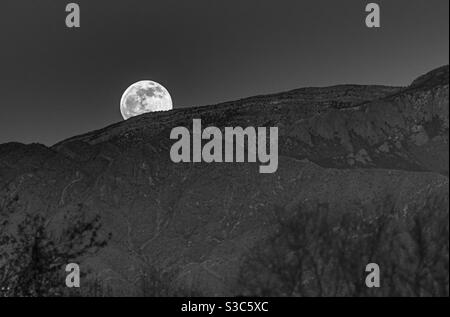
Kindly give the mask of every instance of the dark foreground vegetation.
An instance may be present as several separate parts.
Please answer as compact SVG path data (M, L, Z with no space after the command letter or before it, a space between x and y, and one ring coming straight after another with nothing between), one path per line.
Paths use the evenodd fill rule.
M240 276L240 288L243 295L260 296L449 296L449 219L448 198L432 197L422 205L417 205L399 210L390 201L372 210L362 208L357 212L353 211L331 210L328 205L300 206L288 216L279 216L278 227L270 237L259 245L246 257ZM367 288L365 282L366 274L365 269L368 263L377 263L380 268L380 280L381 284L379 288ZM276 214L285 215L289 213L281 209Z
M59 232L50 228L50 219L39 214L35 215L30 214L20 215L14 213L18 199L17 196L2 206L0 218L0 297L25 297L60 296L76 294L65 286L65 268L67 264L74 262L76 263L85 256L89 256L106 245L108 237L100 237L99 232L101 225L100 218L96 216L90 216L81 205L65 214ZM82 271L82 277L87 273Z
M256 245L243 260L237 283L238 293L247 296L449 296L449 219L448 198L432 197L423 204L397 209L391 201L386 201L382 206L354 208L350 211L332 209L329 205L314 204L302 205L290 211L278 207L274 215L275 228L268 238ZM0 238L0 297L21 296L113 296L119 294L101 280L90 280L82 290L70 291L64 285L64 268L66 264L94 253L106 245L108 239L100 236L100 218L87 216L82 206L67 214L64 223L68 224L57 234L48 229L48 220L40 215L28 215L20 218L17 225L12 225L15 199L7 205L3 205ZM161 272L153 267L146 258L142 258L142 273L137 282L137 293L119 295L146 296L185 296L208 295L172 286L176 273ZM366 270L367 263L377 263L380 268L381 288L369 288L365 286ZM4 230L13 226L15 230Z

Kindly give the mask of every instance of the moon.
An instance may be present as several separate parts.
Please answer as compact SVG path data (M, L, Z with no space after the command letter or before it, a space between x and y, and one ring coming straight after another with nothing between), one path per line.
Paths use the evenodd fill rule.
M172 99L167 89L159 83L148 80L143 80L133 84L125 90L122 96L120 104L120 108L122 116L126 120L132 117L140 115L145 113L159 111L167 111L173 109Z

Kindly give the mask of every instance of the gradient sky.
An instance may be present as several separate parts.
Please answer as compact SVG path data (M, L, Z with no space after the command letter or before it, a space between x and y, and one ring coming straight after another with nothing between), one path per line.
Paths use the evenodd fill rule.
M1 96L0 143L15 141L27 143L36 142L51 145L63 139L108 125L122 120L119 109L120 98L124 90L132 83L142 79L154 80L164 85L171 93L175 107L212 104L254 95L283 91L306 86L323 86L347 83L370 84L408 85L415 77L449 62L449 0L394 0L376 1L381 7L381 29L368 29L365 25L365 5L371 1L353 0L270 0L157 0L78 0L81 10L81 29L68 29L65 25L65 5L72 1L54 0L2 0L0 14L0 90Z

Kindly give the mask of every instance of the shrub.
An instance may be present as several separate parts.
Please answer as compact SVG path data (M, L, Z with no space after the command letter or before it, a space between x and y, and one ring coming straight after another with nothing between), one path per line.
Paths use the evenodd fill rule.
M424 204L398 210L390 200L374 209L360 207L357 211L330 210L329 205L301 206L288 217L278 217L276 230L262 243L258 245L244 258L239 280L239 286L242 294L254 296L449 296L449 224L448 199L435 197L427 200ZM366 273L365 268L368 263L376 263L380 266L381 288L368 288L365 284ZM285 210L278 208L277 215L289 214Z
M66 225L58 235L48 228L48 219L41 214L27 214L15 225L9 216L14 216L14 208L9 207L2 210L0 225L2 229L0 236L0 297L25 296L57 296L64 295L68 290L65 285L64 267L69 263L75 262L82 257L95 252L106 245L107 239L99 237L100 221L99 215L90 220L83 211L83 206L79 205L75 212L66 214L64 222Z

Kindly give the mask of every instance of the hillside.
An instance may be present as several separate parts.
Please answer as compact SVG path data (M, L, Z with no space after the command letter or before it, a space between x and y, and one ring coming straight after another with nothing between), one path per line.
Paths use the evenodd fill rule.
M27 145L12 143L0 145L0 207L4 208L17 196L18 214L43 213L49 220L50 226L57 227L63 214L82 205L87 213L99 214L102 221L102 231L113 234L110 243L96 255L83 260L92 270L91 274L106 283L116 295L136 294L139 290L138 280L148 265L171 274L170 283L205 295L238 295L236 287L243 258L274 229L274 211L281 207L288 214L304 203L326 204L330 209L351 211L372 210L390 198L398 210L404 210L413 205L420 205L433 196L448 198L449 134L449 66L444 66L419 77L406 87L347 85L319 88L305 88L278 94L253 97L223 104L147 114L95 131L63 141L51 147L35 144ZM279 130L279 168L275 174L259 174L256 164L175 164L170 160L169 153L172 142L168 137L172 128L178 126L191 127L193 118L201 118L203 126L277 126Z

